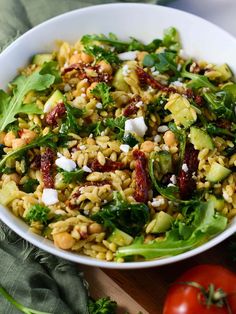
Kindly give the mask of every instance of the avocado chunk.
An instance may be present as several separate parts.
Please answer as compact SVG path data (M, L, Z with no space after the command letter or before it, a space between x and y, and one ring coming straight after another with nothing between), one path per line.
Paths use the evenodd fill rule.
M186 128L193 124L197 119L197 115L196 111L191 105L187 99L179 94L176 93L171 95L167 103L164 108L164 109L168 109L172 114L174 120L177 125L182 125Z
M33 57L32 62L32 63L40 66L44 64L45 62L49 62L52 61L53 57L52 54L37 54Z
M191 127L190 130L190 141L194 146L195 149L200 150L207 148L211 150L214 149L214 144L211 138L207 132L196 127Z
M161 233L165 232L170 228L173 221L173 217L163 211L159 211L161 212L156 213L153 220L150 222L147 228L148 233Z
M225 202L223 198L218 198L214 195L213 194L209 195L209 200L213 202L214 206L215 209L219 211L223 210L224 206L225 206Z
M64 96L59 90L55 90L57 91L54 91L52 95L51 95L47 101L44 106L44 112L48 112L49 111L54 107L60 102L64 101Z
M210 169L206 177L207 180L213 183L216 183L221 181L225 179L231 172L231 170L223 166L216 162L213 162L211 165Z
M119 246L126 246L132 243L133 239L133 237L128 234L117 228L116 228L109 237L108 240L110 242L112 242L118 245Z
M118 90L123 91L129 93L130 91L129 85L125 82L123 74L123 70L121 67L116 73L113 80L112 85Z
M158 167L161 174L162 175L169 173L171 173L173 169L172 164L172 155L167 151L160 151L157 155L158 163Z

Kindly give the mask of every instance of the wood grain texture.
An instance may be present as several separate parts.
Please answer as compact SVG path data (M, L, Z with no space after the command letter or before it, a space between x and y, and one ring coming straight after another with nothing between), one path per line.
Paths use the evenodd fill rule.
M229 239L212 249L187 260L166 266L163 266L154 268L135 270L122 270L100 269L87 266L82 266L85 276L89 283L91 294L94 298L102 297L109 295L112 299L116 300L119 305L119 314L124 314L126 309L130 314L136 314L140 311L144 314L162 314L163 303L169 286L182 272L196 265L210 263L223 265L235 271L236 264L229 258L228 245L231 240Z

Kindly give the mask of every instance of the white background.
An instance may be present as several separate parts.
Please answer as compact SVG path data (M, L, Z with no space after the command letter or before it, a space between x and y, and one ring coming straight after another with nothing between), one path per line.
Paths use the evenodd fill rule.
M176 0L171 2L168 6L186 11L195 14L204 18L212 22L221 27L236 37L236 0Z

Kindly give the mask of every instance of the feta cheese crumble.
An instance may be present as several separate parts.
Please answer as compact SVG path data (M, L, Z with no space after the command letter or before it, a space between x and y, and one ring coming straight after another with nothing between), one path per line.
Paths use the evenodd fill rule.
M130 148L130 146L126 144L121 144L120 146L120 150L126 153L128 153Z
M42 198L42 202L46 205L51 205L55 204L59 202L58 198L58 194L57 190L50 188L45 188L43 189Z
M143 117L136 117L138 118L130 119L126 120L125 123L125 133L127 133L132 132L137 134L138 136L143 137L148 129L146 125Z
M98 102L96 105L97 110L98 109L102 109L103 107L102 103Z
M158 207L164 204L165 202L166 201L162 198L158 198L160 199L153 199L153 202L152 200L151 204L153 207Z
M154 136L154 142L159 143L161 140L161 136L157 134L158 135Z
M60 168L66 171L72 171L76 168L76 164L73 160L69 159L62 155L58 153L58 157L60 157L56 159L55 164Z
M123 76L129 76L127 75L131 72L127 64L123 66L122 71Z
M92 171L88 166L84 166L83 165L82 170L88 173L91 173Z
M53 108L54 107L54 103L49 101L50 102L47 102L44 106L43 112L46 113L50 112ZM57 104L62 103L63 103L63 99L60 99L57 103Z
M185 162L182 166L182 170L185 172L188 172L188 167L186 163Z
M79 145L80 150L85 150L86 148L86 146L85 145L81 145L80 147Z
M175 185L176 185L177 181L175 174L174 176L173 174L170 178L171 183Z
M137 57L137 51L127 51L129 52L125 52L118 54L118 58L123 61L134 61Z

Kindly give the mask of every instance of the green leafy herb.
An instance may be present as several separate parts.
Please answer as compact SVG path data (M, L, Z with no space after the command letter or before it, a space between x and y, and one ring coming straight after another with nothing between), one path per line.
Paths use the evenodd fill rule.
M222 90L215 93L211 93L209 92L203 93L203 96L207 102L208 106L208 107L217 117L218 118L222 118L234 121L236 120L235 108L236 108L235 102L234 102L230 93L226 91Z
M95 301L94 301L90 299L88 303L88 306L89 314L115 314L116 312L117 307L117 303L109 298L110 297L104 297L106 298L101 298Z
M0 287L0 294L7 300L16 308L23 313L28 314L51 314L51 313L39 311L26 307L17 301L1 286Z
M0 162L0 173L1 173L8 158L17 158L21 156L30 149L37 147L47 147L56 148L56 145L55 140L57 139L57 135L53 133L49 133L43 136L42 135L37 138L36 137L33 141L26 145L10 152L8 154L4 155L2 160Z
M90 132L95 136L100 136L103 130L104 132L105 128L102 121L98 121L97 123L93 124L91 128L90 127Z
M22 186L22 190L27 193L33 193L36 189L39 183L39 181L35 179L31 179L31 178L27 180Z
M29 92L33 90L36 91L40 91L44 90L48 88L53 84L55 80L55 76L52 74L41 74L46 69L43 67L41 71L37 71L28 76L21 75L16 78L12 83L13 89L13 96L8 95L2 90L0 90L0 131L3 131L8 125L16 120L16 115L20 113L35 114L41 114L42 112L36 104L23 104L24 96ZM47 66L47 63L44 65Z
M186 131L182 128L177 128L176 124L170 122L168 125L169 129L173 132L178 140L179 144L179 152L180 160L179 164L182 165L182 163L184 156L186 144L187 134L186 136Z
M172 71L176 74L178 73L176 59L176 53L170 52L164 52L157 54L153 53L145 56L143 60L143 65L147 67L152 67L154 66L156 70L157 70L161 73L167 72L168 71Z
M96 61L104 60L111 64L118 64L121 62L117 55L115 53L96 45L90 46L92 45L89 45L84 48L86 53L94 57Z
M100 99L101 99L102 103L104 109L108 107L109 106L114 104L114 101L110 94L110 88L106 83L102 82L101 82L97 84L95 88L91 90L91 93L96 97Z
M70 171L61 171L59 172L63 175L63 179L64 183L69 184L75 182L82 182L84 178L85 171L81 169L78 169L76 170L68 172Z
M55 61L51 61L49 62L45 62L43 65L41 71L40 69L40 74L44 75L47 74L53 75L54 77L55 78L53 83L60 83L62 80L61 75L59 70L59 66L57 62Z
M124 143L130 146L130 147L134 147L135 145L139 143L139 141L135 136L135 135L131 133L128 133L124 134L122 141L124 142L122 143ZM123 132L119 135L122 136Z
M188 84L187 82L187 87L194 89L205 88L203 87L208 88L213 91L217 91L217 87L212 84L208 79L206 76L193 73L187 71L186 69L188 65L189 65L191 61L187 61L184 66L182 71L181 74L182 77L188 78L191 80Z
M44 224L47 224L49 217L48 219L48 215L50 211L51 210L47 207L39 204L36 204L32 206L27 213L26 217L24 218L28 221L31 222L35 221L39 221Z
M164 31L163 42L163 46L167 47L168 49L172 51L176 51L176 52L180 50L181 46L179 35L178 31L174 27L170 27Z
M62 123L60 128L59 133L63 134L74 133L79 133L81 130L81 126L78 124L77 119L83 116L84 112L83 110L73 107L67 104L66 107L66 117Z
M91 44L98 41L98 42L103 43L110 45L115 48L116 52L134 51L135 50L152 52L154 51L161 46L162 41L159 39L155 39L150 43L146 45L134 38L130 38L132 39L128 42L122 41L117 40L117 37L113 34L109 34L109 36L108 37L102 34L100 35L86 35L82 37L81 41L83 45L86 45Z
M125 122L127 119L123 116L119 116L121 117L113 118L107 118L104 123L105 125L106 126L110 128L110 129L114 131L117 138L117 139L121 140L123 138L125 130Z
M179 254L189 250L207 241L211 237L225 229L227 224L227 218L215 212L213 202L199 202L198 205L191 206L193 211L182 220L177 220L171 230L167 232L164 240L156 241L152 241L148 243L144 243L143 237L137 238L131 245L119 248L117 252L117 257L136 256L141 256L146 259L150 259L167 256L171 256Z
M119 192L114 192L114 200L110 203L103 207L102 209L92 216L92 219L98 222L103 224L107 227L113 229L117 228L131 235L136 235L140 234L144 226L147 222L149 218L149 209L144 203L131 204L124 200Z
M216 126L215 124L211 123L207 123L205 126L207 132L212 135L224 136L236 138L236 134L232 132L231 132L227 129L221 128Z

